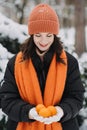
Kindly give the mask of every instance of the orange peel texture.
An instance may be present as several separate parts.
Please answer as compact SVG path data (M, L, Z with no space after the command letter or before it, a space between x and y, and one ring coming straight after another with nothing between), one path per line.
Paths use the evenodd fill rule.
M44 117L48 117L51 116L51 113L48 108L43 108L39 111L39 115Z
M45 117L49 117L57 114L57 111L55 107L54 106L50 106L46 107L42 104L38 104L36 107L36 110L39 115Z
M39 111L43 108L46 107L42 104L38 104L36 107L36 110L39 115Z
M51 116L58 114L57 113L57 111L55 107L53 106L48 106L49 111L51 112Z

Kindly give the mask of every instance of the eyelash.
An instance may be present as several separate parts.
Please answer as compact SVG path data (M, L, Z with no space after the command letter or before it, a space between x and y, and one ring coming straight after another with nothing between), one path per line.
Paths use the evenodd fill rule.
M51 37L53 35L50 35L46 37Z
M36 37L40 37L40 35L35 35ZM51 35L50 35L46 37L51 37Z
M39 35L35 35L37 37L41 37Z

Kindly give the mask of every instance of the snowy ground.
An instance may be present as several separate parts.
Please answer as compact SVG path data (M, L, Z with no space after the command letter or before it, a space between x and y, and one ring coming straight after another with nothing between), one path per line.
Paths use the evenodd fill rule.
M7 18L3 15L0 12L0 33L3 37L7 36L12 39L13 39L17 38L19 41L19 43L22 43L28 36L27 30L27 26L25 25L20 25ZM59 35L60 36L62 41L64 42L64 46L66 46L67 47L69 52L71 53L78 59L81 73L85 73L84 72L83 68L86 66L87 68L87 53L84 53L79 60L78 57L76 53L72 53L74 49L75 37L75 29L73 28L68 28L66 29L61 29ZM14 54L10 54L12 53L8 52L6 48L4 48L0 43L0 68L2 71L2 72L0 71L0 82L3 78L6 66L8 61L13 55ZM83 124L81 128L79 129L82 130L86 130L87 128L87 120L85 119ZM86 110L84 111L83 109L82 114L84 114L86 117L87 119L87 112ZM87 26L85 29L86 33L85 32L86 36L86 46L87 44ZM0 121L2 118L3 114L1 110L0 111ZM87 96L87 92L85 96L86 98Z

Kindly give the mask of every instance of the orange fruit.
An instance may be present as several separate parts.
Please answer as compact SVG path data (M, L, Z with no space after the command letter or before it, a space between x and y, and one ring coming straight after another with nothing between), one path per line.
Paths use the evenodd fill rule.
M43 104L39 104L36 106L36 110L38 114L40 110L45 107Z
M44 117L48 117L51 116L51 113L48 108L43 107L39 112L39 115Z
M57 111L55 107L53 106L48 106L47 109L51 112L51 116L58 114L57 113Z

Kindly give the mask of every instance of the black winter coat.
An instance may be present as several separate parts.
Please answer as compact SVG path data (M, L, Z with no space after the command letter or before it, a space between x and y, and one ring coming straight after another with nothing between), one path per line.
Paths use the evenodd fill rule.
M77 130L79 129L78 125L77 116L80 109L82 108L83 98L84 89L80 78L80 74L77 60L71 55L70 54L66 52L68 61L68 69L67 76L64 93L63 94L61 102L59 104L55 104L55 105L59 105L64 111L64 115L60 122L62 123L63 130ZM8 121L7 130L16 130L17 123L20 122L31 122L35 120L28 119L28 113L30 109L34 106L34 104L30 104L22 100L19 94L17 86L15 81L14 74L14 65L16 56L14 56L14 57L10 59L7 65L6 72L5 71L4 81L1 87L0 92L1 104L3 112L7 114L8 116ZM40 84L42 94L43 96L44 90L45 82L49 66L53 56L52 50L51 49L46 53L44 58L44 62L42 63L39 57L35 52L32 57L32 61L37 73L37 74Z

